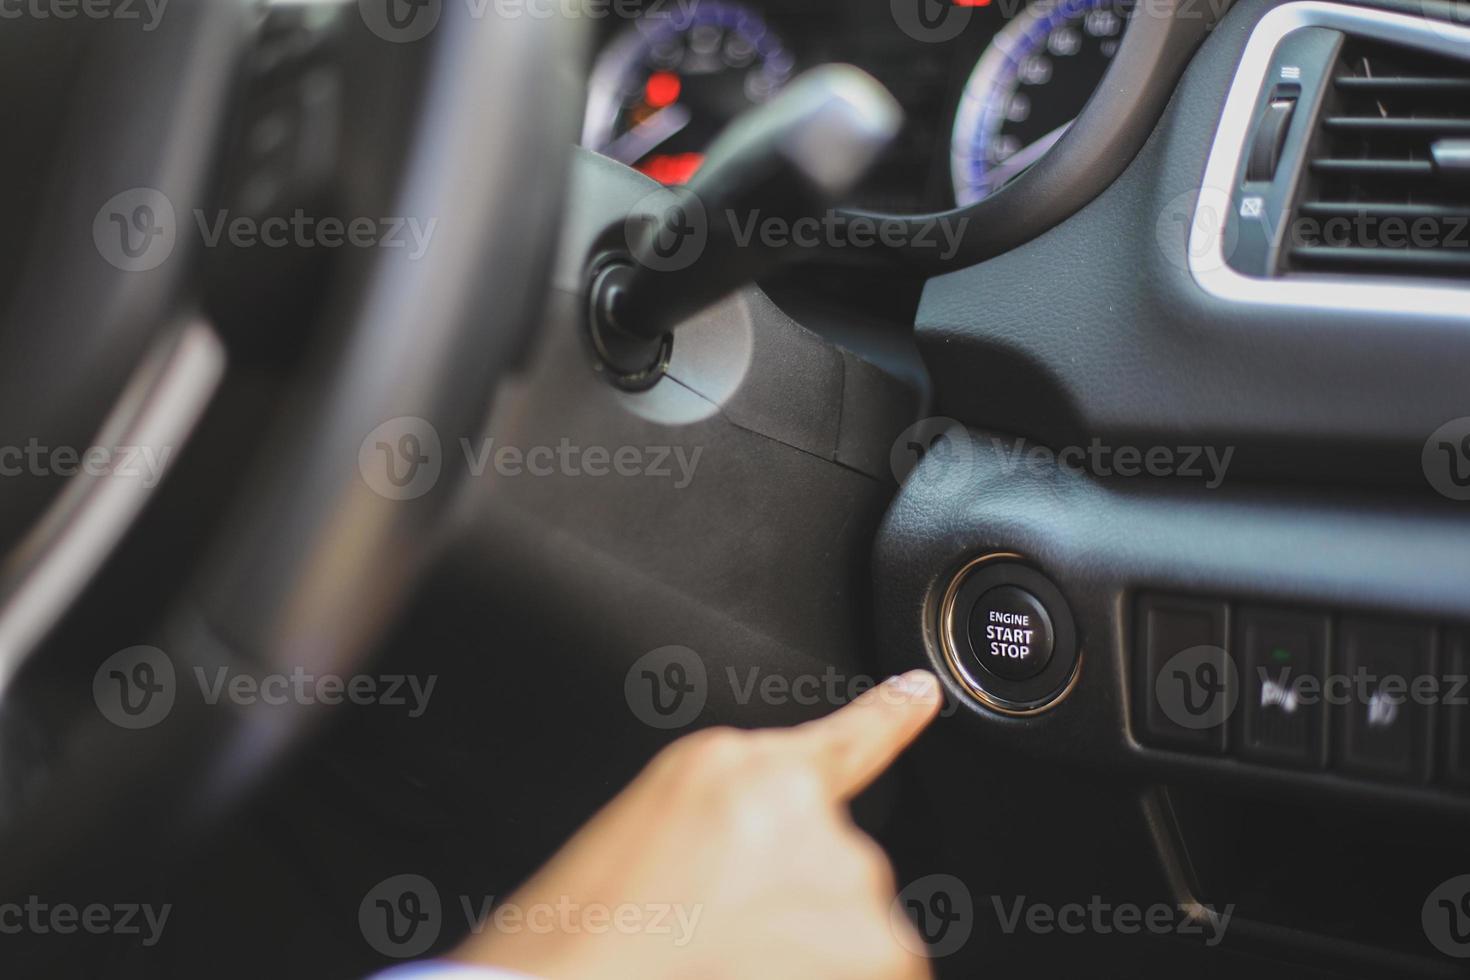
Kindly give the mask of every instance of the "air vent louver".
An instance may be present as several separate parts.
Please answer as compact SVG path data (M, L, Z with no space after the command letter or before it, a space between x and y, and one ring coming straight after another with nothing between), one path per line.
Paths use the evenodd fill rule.
M1310 148L1300 197L1283 249L1284 272L1329 272L1470 279L1470 63L1352 37L1345 44L1324 103L1320 125Z

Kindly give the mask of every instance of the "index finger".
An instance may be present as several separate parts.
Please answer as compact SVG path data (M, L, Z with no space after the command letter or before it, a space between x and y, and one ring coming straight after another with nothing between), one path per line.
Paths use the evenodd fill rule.
M797 726L791 733L821 772L835 798L846 800L863 790L891 765L937 715L942 699L938 679L928 670L914 670L883 682L832 714Z

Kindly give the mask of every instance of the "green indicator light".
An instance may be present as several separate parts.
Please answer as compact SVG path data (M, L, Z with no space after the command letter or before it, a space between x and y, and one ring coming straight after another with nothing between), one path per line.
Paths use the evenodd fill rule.
M1293 659L1293 655L1289 650L1279 647L1275 647L1271 652L1272 659L1278 662L1284 663L1289 662Z

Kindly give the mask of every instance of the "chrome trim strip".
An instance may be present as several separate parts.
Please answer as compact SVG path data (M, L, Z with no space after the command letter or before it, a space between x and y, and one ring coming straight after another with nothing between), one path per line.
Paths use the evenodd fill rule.
M1225 232L1236 179L1258 97L1277 46L1285 36L1300 28L1323 27L1408 46L1470 61L1470 29L1444 21L1310 0L1274 8L1258 22L1244 51L1212 145L1191 224L1188 254L1190 271L1199 285L1216 297L1234 302L1325 310L1426 315L1470 319L1470 288L1419 283L1412 285L1387 280L1366 282L1347 277L1305 276L1266 279L1245 276L1229 266L1224 253Z
M0 693L7 688L25 660L84 590L160 485L137 471L91 475L79 471L0 567ZM156 342L131 379L92 446L152 451L161 477L203 414L223 378L226 355L222 343L209 325L196 321Z
M951 676L969 694L985 706L1001 714L1016 717L1029 717L1048 711L1067 698L1076 686L1080 677L1083 655L1079 642L1076 660L1071 674L1062 689L1038 702L1027 704L1012 702L991 693L966 669L958 651L958 625L955 620L955 608L958 592L973 569L993 561L1025 561L1021 555L1013 552L993 552L971 559L953 576L941 600L940 609L939 637L943 660Z

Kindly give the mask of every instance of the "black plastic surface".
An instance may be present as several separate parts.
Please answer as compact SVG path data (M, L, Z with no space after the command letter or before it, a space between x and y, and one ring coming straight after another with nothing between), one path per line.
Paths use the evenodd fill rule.
M1201 5L1182 0L1156 0L1144 6L1147 12L1132 18L1116 57L1086 108L1056 145L1036 164L998 192L973 205L936 216L906 217L855 211L842 212L843 216L905 228L899 239L905 242L928 241L937 216L960 230L962 245L954 255L930 248L907 247L883 254L935 272L998 255L1031 239L1075 214L1124 170L1152 131L1177 77L1204 36L1215 25L1215 15L1224 5Z
M904 484L879 533L873 570L879 647L891 669L927 664L949 679L939 647L939 603L956 563L969 555L1003 551L1023 554L1064 591L1075 617L1085 664L1065 701L1034 717L1009 717L985 710L951 679L946 684L961 710L938 722L932 754L988 760L979 776L949 768L929 772L926 789L947 801L939 809L962 809L961 799L1027 795L1032 812L1097 813L1167 786L1170 795L1211 794L1263 822L1277 809L1363 814L1340 834L1363 854L1374 853L1373 829L1382 818L1413 822L1422 830L1457 827L1470 812L1470 794L1442 784L1375 781L1329 769L1316 772L1142 744L1129 733L1140 731L1133 640L1139 629L1135 599L1141 594L1184 596L1287 608L1352 610L1375 620L1460 623L1470 618L1470 527L1461 508L1402 495L1339 491L1331 500L1301 489L1227 484L1212 492L1149 478L1102 479L1035 457L1017 458L1010 440L977 432L948 454L929 454ZM1358 906L1336 925L1337 938L1290 928L1297 921L1269 905L1258 920L1233 923L1225 947L1282 958L1296 965L1333 963L1351 973L1370 968L1398 976L1447 975L1422 937L1409 956L1382 947L1377 915ZM1146 845L1133 838L1122 856L1135 870L1107 886L1151 888L1156 900L1169 895L1220 903L1255 892L1231 878L1194 879L1192 858L1231 864L1209 825L1188 815L1181 832L1171 807L1159 814L1143 805L1124 824L1154 831ZM1039 873L1033 856L991 851L955 872L978 882ZM1083 887L1100 858L1074 855L1066 868L1048 867L1063 895ZM1280 891L1287 911L1307 909L1315 899L1319 877ZM1446 873L1438 864L1404 869L1409 879ZM1413 906L1385 909L1396 923L1416 914L1424 892ZM1283 876L1312 867L1289 855L1280 859ZM983 780L983 794L967 782Z
M1142 746L1127 733L1140 729L1130 683L1134 675L1131 640L1138 630L1132 598L1140 593L1217 597L1289 607L1342 609L1377 618L1450 623L1470 620L1470 526L1454 506L1419 506L1405 498L1342 497L1330 503L1297 491L1261 487L1222 489L1205 498L1143 480L1101 480L1037 460L1015 464L1004 441L976 433L967 452L946 457L931 453L903 486L879 534L874 570L880 645L894 668L928 663L943 668L938 643L938 604L956 562L969 555L1008 550L1023 554L1067 595L1086 662L1074 691L1055 709L1028 719L1007 718L975 709L964 716L985 727L987 740L1022 755L1083 765L1142 780L1195 779L1289 794L1314 793L1361 800L1380 799L1470 813L1470 798L1441 789L1381 786L1327 774L1280 772L1232 759L1187 754ZM957 719L944 724L958 733L963 723Z
M1289 310L1227 302L1208 295L1187 271L1187 243L1196 193L1229 84L1250 29L1271 4L1249 0L1228 13L1185 74L1156 132L1120 179L1079 214L1033 241L981 265L930 280L918 312L918 334L942 410L963 420L1057 445L1087 445L1094 436L1108 443L1234 446L1231 476L1268 475L1334 484L1396 482L1425 488L1419 453L1427 437L1445 422L1470 414L1470 390L1463 381L1470 354L1470 319L1340 311Z

